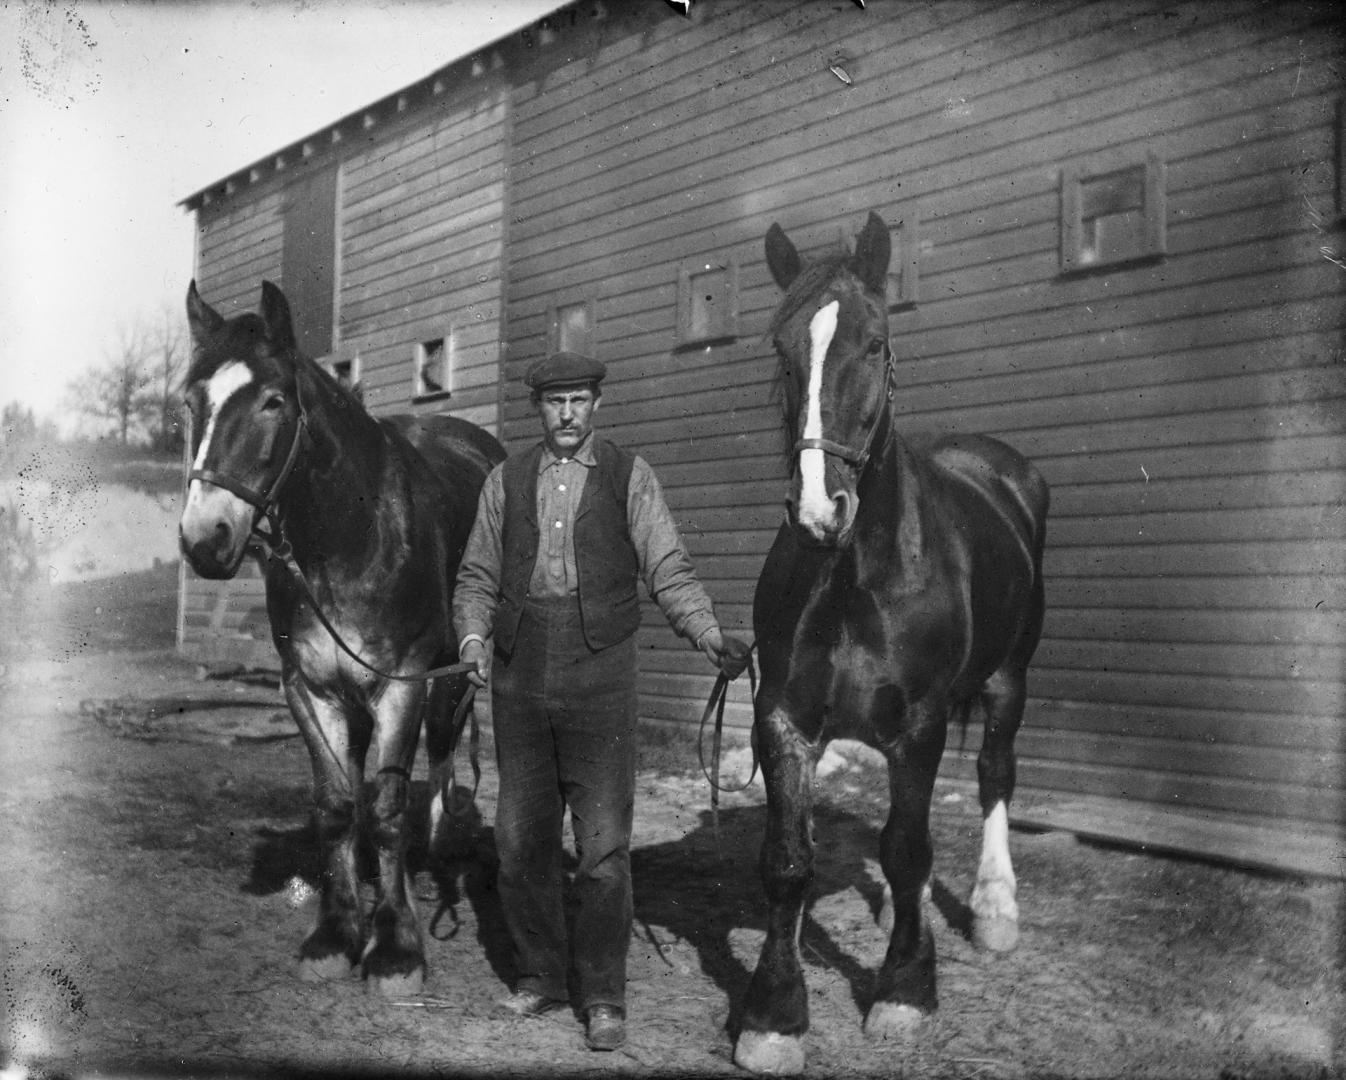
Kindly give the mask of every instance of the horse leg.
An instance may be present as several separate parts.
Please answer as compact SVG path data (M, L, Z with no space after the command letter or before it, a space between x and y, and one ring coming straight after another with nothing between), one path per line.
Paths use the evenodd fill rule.
M1002 668L987 681L981 696L985 712L984 742L977 760L980 802L983 816L983 841L976 881L969 902L973 915L973 941L977 946L999 952L1013 950L1018 940L1017 888L1008 845L1008 807L1015 785L1015 762L1013 741L1020 725L1026 697L1026 682L1022 670L1008 671Z
M317 923L300 947L300 977L308 982L347 976L359 959L363 945L364 931L358 892L357 841L361 768L354 762L346 717L335 705L313 697L296 669L286 666L282 683L292 712L304 736L313 769L315 816L320 852L320 901Z
M934 938L922 905L933 862L933 849L929 829L929 815L934 782L945 743L946 717L939 709L911 709L911 724L901 737L886 748L890 785L890 813L880 836L880 859L892 896L892 923L888 949L876 980L876 996L863 1025L867 1036L883 1039L903 1039L909 1036L921 1019L933 1011L937 1005Z
M391 996L418 993L425 979L425 960L422 930L411 898L412 888L407 866L408 815L411 775L426 700L423 683L389 682L376 705L374 795L371 808L371 828L379 863L379 891L372 917L370 937L363 955L364 974L379 992Z
M757 727L761 762L767 794L767 822L761 854L760 871L768 904L767 933L746 997L741 1029L733 1055L737 1065L751 1072L784 1075L800 1074L804 1066L803 1036L808 1027L807 998L799 952L799 940L805 894L813 875L813 848L811 822L812 785L818 749L807 742L781 708L775 708Z

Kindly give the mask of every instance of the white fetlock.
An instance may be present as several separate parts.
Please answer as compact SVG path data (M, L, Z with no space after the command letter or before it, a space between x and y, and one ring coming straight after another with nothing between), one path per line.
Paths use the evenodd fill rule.
M767 1075L786 1076L798 1075L804 1071L804 1049L802 1037L784 1035L779 1033L750 1031L745 1030L739 1035L734 1054L734 1062L740 1067L750 1072Z
M374 977L368 979L373 991L386 998L395 999L414 997L420 994L424 987L426 972L422 965L408 974Z
M884 1041L905 1042L912 1039L927 1014L914 1006L880 1001L872 1006L864 1022L864 1031L867 1037Z
M332 981L347 978L352 974L353 966L343 953L336 953L320 959L304 959L300 961L299 974L301 981L310 982Z
M1001 880L987 881L979 880L974 888L969 904L973 914L972 935L974 944L979 948L997 952L1010 952L1017 944L1019 933L1018 924L1019 910L1014 894L1014 885Z
M974 917L972 928L972 938L974 945L978 948L994 952L1010 952L1018 945L1019 929L1017 920L1000 917Z

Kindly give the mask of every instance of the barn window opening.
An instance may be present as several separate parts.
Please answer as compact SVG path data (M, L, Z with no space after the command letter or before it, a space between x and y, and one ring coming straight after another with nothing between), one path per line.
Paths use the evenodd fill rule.
M359 357L335 361L331 365L331 373L339 384L346 389L354 391L359 382L360 372Z
M1061 269L1064 274L1157 259L1166 253L1165 217L1165 171L1163 163L1152 157L1144 163L1120 169L1091 174L1069 169L1062 173Z
M414 364L414 384L413 395L416 400L425 400L449 396L452 388L453 337L452 330L448 336L419 342L415 347Z
M684 265L680 270L677 306L677 343L679 348L702 347L734 341L738 334L738 274L734 261L699 260Z
M587 297L557 304L551 308L549 322L549 352L566 351L593 357L595 344L594 323L594 306L592 298Z
M890 312L909 310L916 306L918 299L919 271L919 219L915 211L908 211L897 219L897 224L890 227L893 253L887 278L887 305Z

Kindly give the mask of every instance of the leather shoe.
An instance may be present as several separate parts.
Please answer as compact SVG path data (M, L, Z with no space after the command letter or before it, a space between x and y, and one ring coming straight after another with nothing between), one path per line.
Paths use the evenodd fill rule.
M587 1020L586 1045L592 1050L603 1051L615 1050L625 1042L626 1035L623 1011L617 1007L609 1005L598 1005L588 1009Z
M520 1016L539 1016L562 1006L566 1003L531 990L520 989L512 992L510 996L499 1001L498 1006L501 1010Z

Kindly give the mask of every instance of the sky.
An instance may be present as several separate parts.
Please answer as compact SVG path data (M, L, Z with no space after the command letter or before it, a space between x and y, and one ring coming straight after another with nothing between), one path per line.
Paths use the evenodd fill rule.
M193 267L193 220L179 202L209 184L559 7L561 0L226 0L199 2L0 0L0 406L16 400L69 430L68 387L82 372L106 362L132 330L178 316Z

